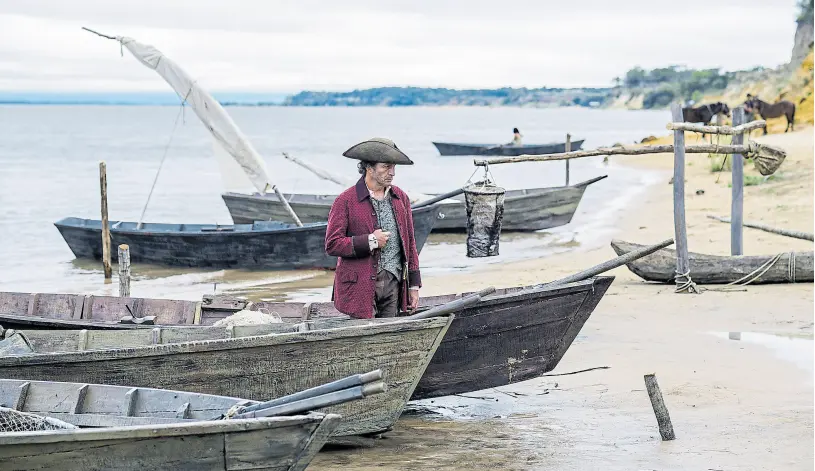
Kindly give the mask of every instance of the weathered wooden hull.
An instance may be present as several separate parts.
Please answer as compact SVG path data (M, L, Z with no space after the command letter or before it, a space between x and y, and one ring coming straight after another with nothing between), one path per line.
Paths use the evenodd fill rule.
M200 421L183 423L104 428L0 434L0 462L3 470L11 471L22 470L86 471L187 470L191 471L256 470L300 471L305 469L326 440L331 423L324 420L336 421L336 415L326 419L319 416L297 416L225 421Z
M758 273L765 264L772 259L775 255L755 256L718 256L689 252L690 277L697 284L727 284L742 280L753 272ZM752 284L807 282L813 282L813 251L784 253L767 271L750 283ZM663 283L673 283L676 272L676 250L663 249L626 265L632 272L644 280ZM610 244L617 254L621 255L643 247L643 245L615 240ZM792 265L790 254L793 254Z
M442 156L516 156L524 154L533 155L560 153L565 152L565 142L536 145L512 146L502 146L499 144L472 144L452 143L432 142ZM581 149L584 140L571 141L571 150L574 151Z
M502 230L515 231L532 231L562 226L570 222L588 185L605 178L601 176L572 186L507 191L505 197ZM233 193L224 193L222 197L234 222L238 224L265 219L277 219L285 217L286 210L276 197ZM296 211L303 222L318 222L327 220L328 214L336 195L291 194L286 196L292 208ZM442 216L430 229L437 231L466 231L466 209L463 197L457 197L458 203L447 203L439 205ZM416 213L422 209L414 211L414 223L419 243L419 226Z
M238 329L196 327L156 329L74 331L51 331L37 330L25 332L37 352L62 352L0 357L0 378L32 380L73 381L178 390L237 397L262 401L290 394L358 373L382 369L387 391L359 401L327 408L324 412L341 414L342 420L333 435L339 436L371 434L389 430L400 414L450 325L451 317L413 321L401 321L292 333L238 337ZM250 330L269 327L246 326Z
M325 254L326 222L314 223L301 227L265 228L266 223L261 221L256 223L234 226L234 230L224 226L212 231L188 230L184 228L205 226L154 224L145 224L142 229L135 229L135 223L110 223L111 245L115 247L120 244L127 244L130 248L131 262L172 266L195 267L265 269L332 269L336 267L337 258ZM75 218L65 218L55 224L71 250L77 258L102 259L101 221ZM436 217L427 217L430 227L421 226L422 232L416 234L417 250L421 251ZM114 262L118 259L118 252L113 249L111 257ZM437 208L431 207L421 214L431 213ZM167 230L175 226L180 230Z

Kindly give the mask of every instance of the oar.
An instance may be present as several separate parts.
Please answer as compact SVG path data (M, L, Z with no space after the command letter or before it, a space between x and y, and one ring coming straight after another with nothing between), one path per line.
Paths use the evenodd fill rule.
M422 319L450 314L476 304L483 298L495 292L495 288L491 286L480 291L444 304L436 306L423 312L404 317L398 318L398 320L409 320Z
M241 407L239 413L245 413L278 406L290 403L299 402L307 399L324 395L351 388L363 386L367 384L382 380L383 376L381 368L367 373L349 376L335 381L317 386L309 389L268 401L249 406Z
M413 210L428 206L440 201L462 194L466 188L462 187L455 190L424 200L418 202L412 205L411 208Z
M237 414L232 416L231 419L238 419L292 415L310 411L348 402L361 399L375 394L384 393L386 390L385 384L381 381L366 384L321 395L308 398L302 400Z
M644 257L673 244L675 240L671 238L656 244L636 250L602 263L577 273L552 282L536 285L536 287L560 285L584 280Z

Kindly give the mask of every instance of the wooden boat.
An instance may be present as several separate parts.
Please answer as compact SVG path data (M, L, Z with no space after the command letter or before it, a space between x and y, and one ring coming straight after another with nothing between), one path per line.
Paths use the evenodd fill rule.
M457 312L451 326L411 396L415 399L468 392L490 387L501 386L536 377L555 368L613 281L614 277L597 277L589 280L552 287L520 287L500 289L474 306ZM241 309L264 310L278 314L287 324L273 324L265 328L285 329L284 325L299 325L298 329L319 329L356 323L336 310L331 302L307 303L289 302L281 303L263 302L250 305L208 299L200 313L196 324L210 325ZM420 305L426 308L445 303L470 293L420 298ZM115 322L128 312L121 308L119 312L109 308L105 312L106 318L95 317L89 321L100 324L106 321ZM259 326L234 327L244 335ZM169 315L162 318L159 314L158 319L180 318ZM372 320L377 325L386 320ZM76 328L67 324L64 328Z
M752 279L754 274L759 274L766 268L765 272L753 280L750 284L805 282L813 282L813 251L783 253L773 264L772 259L776 256L720 256L689 252L690 278L698 284L725 284ZM665 283L673 283L676 272L676 250L663 249L626 265L632 272L644 280ZM644 246L619 240L615 240L610 244L617 254L621 255Z
M110 222L111 243L114 248L119 244L129 244L131 262L173 266L227 268L282 269L332 269L336 267L336 258L325 254L326 222L304 223L304 227L272 221L257 220L249 224L213 225L146 223L138 230L136 222ZM70 217L57 221L55 225L76 257L98 259L102 257L101 221ZM421 250L435 222L439 210L436 204L416 211L421 217L421 226L414 223L417 250ZM118 254L115 250L110 254L113 261L118 260Z
M588 186L607 177L602 176L571 186L514 190L507 191L505 197L502 230L517 231L530 231L562 226L570 222ZM286 217L286 210L277 198L269 195L234 193L221 194L233 220L237 224L247 223L255 220L278 219ZM327 220L328 214L336 195L294 194L287 194L286 198L303 222L315 223ZM434 231L466 231L466 209L464 203L464 196L452 198L458 202L440 204L443 217L435 222ZM414 211L414 225L419 226L415 216L421 209Z
M122 330L23 330L36 354L0 357L0 378L27 380L73 381L188 391L237 397L260 401L287 395L365 371L382 370L387 391L361 401L329 407L322 412L341 414L342 420L332 436L366 435L388 431L398 418L452 321L451 317L416 320L400 320L387 323L348 322L346 327L266 335L281 325L221 327L163 327Z
M340 417L333 414L312 413L294 416L252 419L212 420L235 405L254 402L238 398L156 389L92 384L0 379L0 405L19 411L54 418L83 428L68 430L15 433L0 433L0 461L3 469L83 470L156 470L173 469L206 470L247 469L304 470L339 424Z
M524 154L535 155L558 153L565 153L565 142L541 144L530 144L518 146L495 144L443 143L445 142L432 142L442 156L516 156ZM580 149L584 140L571 141L571 150L575 151Z

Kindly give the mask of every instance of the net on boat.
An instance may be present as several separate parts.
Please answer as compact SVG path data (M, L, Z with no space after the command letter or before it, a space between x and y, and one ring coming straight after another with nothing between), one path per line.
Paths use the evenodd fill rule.
M19 411L3 407L0 407L0 433L54 430L75 429L78 427L57 419Z
M499 254L499 240L503 216L505 189L486 181L468 185L465 189L465 196L467 219L467 258L495 256Z

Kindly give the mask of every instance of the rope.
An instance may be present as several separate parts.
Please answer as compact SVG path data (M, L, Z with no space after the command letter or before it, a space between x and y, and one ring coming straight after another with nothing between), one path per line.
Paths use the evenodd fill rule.
M756 269L739 279L725 285L721 288L704 288L708 291L718 291L723 292L734 291L730 288L740 287L744 287L752 283L758 279L771 269L785 254L789 254L788 273L788 279L791 283L795 283L795 252L779 253L769 259L763 264ZM680 292L680 287L677 287L677 292Z
M678 271L675 280L681 278L685 278L687 281L676 287L675 293L679 293L685 291L692 294L701 294L701 290L692 280L690 275L690 271L680 274Z

